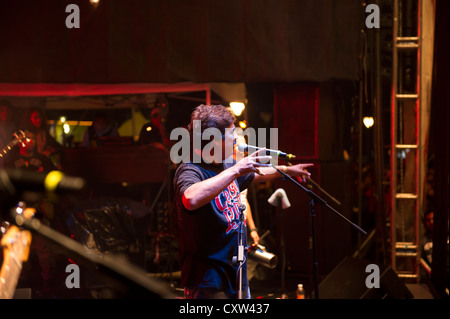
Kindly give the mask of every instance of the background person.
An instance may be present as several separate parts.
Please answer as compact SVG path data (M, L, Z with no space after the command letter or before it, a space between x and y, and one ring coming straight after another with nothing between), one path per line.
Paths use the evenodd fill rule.
M116 126L111 122L106 112L99 112L94 115L93 122L91 126L87 128L87 129L84 133L82 141L80 145L82 147L92 147L101 146L101 137L115 137L119 136L118 130Z
M61 169L61 159L63 148L49 132L47 123L47 119L43 110L36 107L34 107L27 110L22 118L20 125L20 129L26 131L33 133L33 138L36 144L36 151L41 154L49 158L55 166L59 169Z

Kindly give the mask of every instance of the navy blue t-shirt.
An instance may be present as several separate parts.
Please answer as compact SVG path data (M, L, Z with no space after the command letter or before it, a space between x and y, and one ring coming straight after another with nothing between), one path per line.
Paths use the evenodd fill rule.
M185 190L193 184L210 178L236 163L208 164L181 163L175 174L174 182L176 201L178 213L179 239L179 253L181 272L181 282L184 287L213 287L221 290L232 296L236 294L236 286L238 265L233 265L232 258L237 255L239 223L240 190L245 190L254 178L254 173L237 178L212 201L196 210L190 211L185 208L182 203L182 197ZM247 290L248 285L246 261L243 267L243 292ZM243 238L244 248L246 245L246 232L244 224Z

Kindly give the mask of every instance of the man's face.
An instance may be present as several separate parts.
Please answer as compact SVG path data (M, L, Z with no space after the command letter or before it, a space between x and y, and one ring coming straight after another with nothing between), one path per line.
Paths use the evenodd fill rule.
M202 152L202 157L205 162L210 163L214 163L218 164L229 158L233 156L234 152L234 145L236 142L237 135L235 133L235 128L233 124L231 126L225 129L225 133L221 134L219 130L215 129L218 133L213 136L210 136L210 141L203 147ZM206 134L206 130L205 132L202 134Z
M235 125L233 124L225 130L225 134L223 135L222 144L222 152L223 160L224 160L234 155L235 147L236 142L238 137L235 131Z

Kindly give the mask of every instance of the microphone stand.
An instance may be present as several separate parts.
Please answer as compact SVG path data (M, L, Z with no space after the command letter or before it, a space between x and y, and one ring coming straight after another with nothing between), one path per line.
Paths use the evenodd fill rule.
M244 210L246 209L245 205L241 204L239 208L240 213L239 216L238 240L238 247L237 256L233 256L233 263L238 264L237 283L237 299L243 299L243 275L244 253L244 245L243 241L244 237Z
M316 194L299 183L287 174L278 169L273 163L272 167L276 169L279 173L299 187L304 191L305 191L310 198L309 207L310 207L311 225L312 246L313 268L313 281L314 287L315 299L319 299L318 278L318 267L316 247L315 210L316 202L326 207L333 212L338 216L351 225L364 235L368 233L341 214L333 208L323 199Z

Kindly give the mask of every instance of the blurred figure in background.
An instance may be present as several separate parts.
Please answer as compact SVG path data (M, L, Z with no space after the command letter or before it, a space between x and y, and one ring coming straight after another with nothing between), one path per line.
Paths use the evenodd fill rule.
M19 143L19 149L14 149L5 156L4 165L5 168L13 168L22 169L35 172L49 172L57 168L50 159L50 158L42 153L38 152L37 143L37 139L35 133L27 130L25 133L27 138L21 143Z
M166 149L170 148L171 142L169 138L166 133L166 127L165 125L168 114L168 102L164 94L160 94L155 101L155 105L151 112L150 122L145 124L141 129L139 137L138 144L142 145L154 143L159 143Z
M28 262L24 264L21 273L18 288L32 288L34 296L44 298L52 296L52 288L55 270L54 257L51 245L42 237L38 234L33 234L30 250L30 257ZM4 167L18 169L45 174L53 170L57 169L50 159L42 153L38 152L37 145L37 139L35 133L31 131L25 131L27 138L21 143L19 143L19 148L11 151L5 157ZM44 224L50 227L55 216L54 206L47 198L36 199L36 202L29 202L26 206L35 208L36 212L35 217Z
M101 146L101 137L115 137L119 136L118 130L116 126L111 122L106 112L101 111L95 114L92 125L86 130L83 136L83 139L80 145L82 147L92 147Z
M52 162L58 169L61 169L61 158L63 150L63 146L57 142L55 138L50 134L47 123L47 119L43 110L39 108L34 107L29 109L25 112L20 125L19 129L26 131L32 132L35 140L37 152L44 155L49 158Z
M168 147L161 117L161 113L159 108L156 107L152 109L151 116L151 121L143 126L141 129L139 136L138 144L143 145L155 143L159 143L164 147Z
M9 101L5 100L1 100L0 103L0 150L4 148L14 139L13 133L13 128L11 124L11 120L12 118L11 114L12 110L12 107ZM0 158L0 167L4 166L3 165L3 158Z

